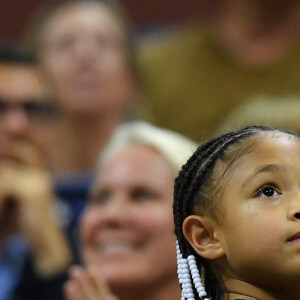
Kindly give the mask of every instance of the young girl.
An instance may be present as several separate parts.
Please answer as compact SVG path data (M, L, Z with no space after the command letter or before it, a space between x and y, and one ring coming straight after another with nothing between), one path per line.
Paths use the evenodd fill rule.
M293 300L300 299L300 145L299 135L282 130L256 126L251 126L238 131L230 132L209 141L200 146L182 169L175 183L174 204L174 215L177 239L178 275L182 290L182 299L219 299L232 300L248 299L271 300Z

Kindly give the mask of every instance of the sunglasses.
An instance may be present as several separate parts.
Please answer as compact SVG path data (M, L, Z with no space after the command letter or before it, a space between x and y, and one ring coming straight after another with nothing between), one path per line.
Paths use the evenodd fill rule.
M10 111L15 110L22 110L24 114L25 113L29 120L35 121L36 120L46 120L53 119L57 114L57 110L55 106L47 99L41 100L36 99L28 100L25 101L20 103L15 103L8 100L4 100L3 98L0 98L0 119L6 114Z

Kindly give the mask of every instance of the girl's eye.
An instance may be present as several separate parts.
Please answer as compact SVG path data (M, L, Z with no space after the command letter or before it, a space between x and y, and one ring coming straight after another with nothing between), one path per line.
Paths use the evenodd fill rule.
M278 189L272 185L265 185L262 187L255 193L256 197L263 198L268 198L275 197L280 195Z

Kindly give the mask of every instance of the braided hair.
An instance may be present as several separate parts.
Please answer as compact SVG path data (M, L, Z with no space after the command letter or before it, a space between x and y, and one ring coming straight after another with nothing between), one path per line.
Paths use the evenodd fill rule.
M298 134L279 129L262 126L250 126L245 128L227 133L206 142L198 148L183 167L175 181L173 210L175 226L175 231L177 238L178 274L179 279L183 293L181 299L209 299L203 297L207 296L211 299L220 299L222 294L221 287L212 270L208 261L197 254L184 237L182 229L182 225L186 217L194 213L194 208L199 207L201 211L208 213L212 212L215 207L211 195L213 189L212 176L217 160L223 160L232 159L229 149L234 145L243 144L248 138L256 136L266 132L279 132L290 134L299 137ZM189 264L189 259L191 256L196 262L197 267L201 272L202 276L196 280L201 282L196 284ZM192 274L194 285L191 289L191 280L187 279L181 280L181 273L187 272ZM186 289L183 282L188 282L188 286ZM204 288L201 280L204 280L205 290ZM182 268L189 270L181 271ZM184 276L188 277L190 274Z

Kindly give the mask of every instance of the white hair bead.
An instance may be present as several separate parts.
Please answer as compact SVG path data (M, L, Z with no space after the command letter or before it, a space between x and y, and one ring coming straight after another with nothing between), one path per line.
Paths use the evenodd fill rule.
M199 277L200 278L196 278L193 280L194 284L196 283L200 283L202 286L201 278Z
M193 293L189 293L186 295L188 299L194 299L194 293L192 292Z
M195 300L195 297L193 288L193 284L200 298L203 299L202 297L207 296L207 294L201 280L201 278L196 262L194 255L190 255L186 258L183 258L179 245L177 240L176 242L177 262L178 268L177 266L177 271L179 282L181 285L182 291L181 300ZM210 300L208 297L203 300Z
M197 283L195 284L194 284L196 289L197 289L198 292L198 289L203 289L204 291L204 288L202 284L203 283Z
M189 283L191 282L190 278L184 278L183 281L184 284Z
M199 294L200 297L207 296L206 292L204 291L200 291Z
M196 275L199 275L199 273L198 269L193 269L192 271L191 269L191 274L195 276L195 278L199 277Z

